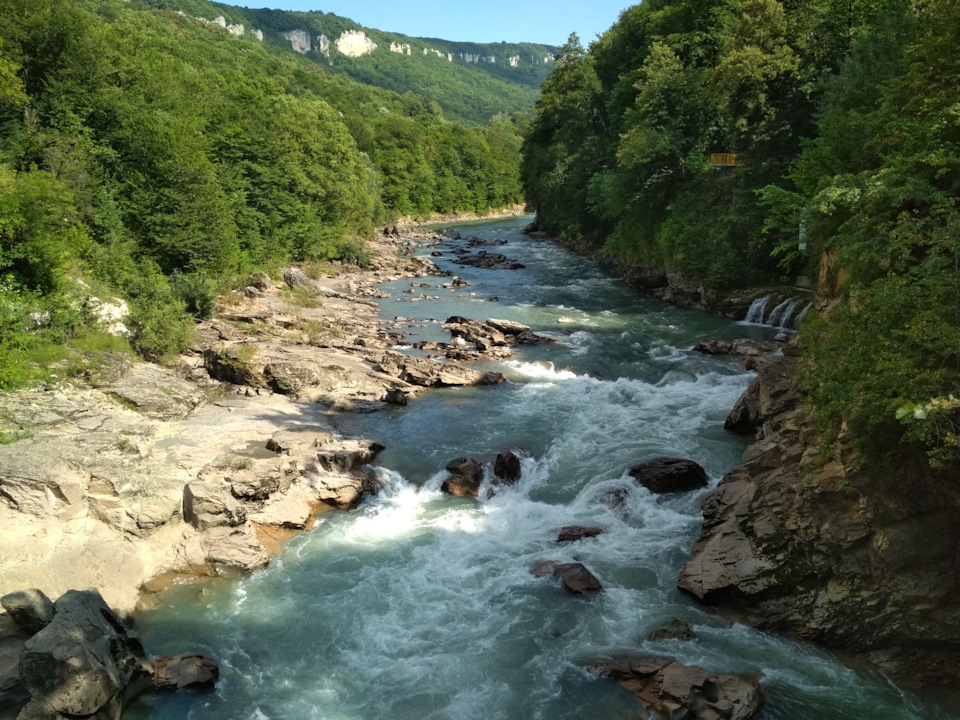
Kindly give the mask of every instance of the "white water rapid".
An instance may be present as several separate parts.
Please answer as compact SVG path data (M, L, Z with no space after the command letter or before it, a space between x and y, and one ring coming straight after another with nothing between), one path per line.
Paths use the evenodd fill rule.
M705 466L713 486L738 459L746 444L722 429L724 417L751 379L732 358L702 356L688 350L700 338L766 337L776 332L670 307L630 292L595 265L546 242L521 236L522 220L472 225L468 233L508 241L499 251L527 265L521 272L459 268L446 259L454 241L441 246L441 267L453 270L472 285L437 302L404 303L403 282L388 284L383 315L413 317L410 341L447 339L436 321L453 314L516 319L558 339L557 345L520 348L513 360L487 364L511 379L501 386L434 391L404 407L339 419L341 431L377 439L388 447L378 462L385 489L354 512L325 514L314 531L293 538L267 569L248 578L183 587L167 594L161 607L137 618L150 654L189 650L210 654L222 663L222 679L214 692L147 696L126 717L155 720L609 720L639 717L635 697L583 667L585 659L624 651L669 654L716 672L757 673L768 699L762 720L927 720L951 717L918 696L905 694L877 675L851 670L823 651L726 621L677 591L676 576L699 532L701 492L654 497L624 473L631 464L662 454L690 458ZM488 463L504 446L520 446L528 452L519 483L487 499L452 498L439 493L445 462L464 454ZM570 596L554 578L534 578L529 569L539 560L581 561L602 581L606 592L589 599ZM693 625L695 640L648 642L646 634L676 617ZM602 526L605 534L572 544L555 543L557 528L573 524Z

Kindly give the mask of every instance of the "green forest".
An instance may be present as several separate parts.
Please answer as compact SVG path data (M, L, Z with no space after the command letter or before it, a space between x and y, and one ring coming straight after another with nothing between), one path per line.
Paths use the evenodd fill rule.
M253 29L263 33L262 45L271 53L287 57L298 56L282 33L299 30L305 31L311 42L310 50L301 55L306 62L320 64L327 72L345 74L361 82L401 93L409 91L429 97L440 105L446 118L470 124L485 125L497 114L531 110L539 94L539 87L552 69L554 48L528 43L485 44L413 37L364 27L349 19L321 11L301 12L244 8L203 0L146 0L151 7L184 12L192 17L210 20L220 16L230 25L243 25L245 34L238 41L254 43ZM343 32L361 31L378 46L369 55L349 58L338 51L335 42ZM392 43L409 46L409 54L389 51ZM330 44L326 52L321 51L318 39L323 34ZM511 66L510 58L517 58L517 66Z
M184 348L194 317L210 312L214 294L255 269L274 269L289 261L320 260L365 261L364 239L376 225L404 215L423 216L436 212L480 212L522 202L518 166L526 115L501 113L484 127L447 122L437 101L408 91L401 94L362 84L297 57L276 56L256 40L237 38L219 26L125 0L7 0L0 5L0 389L33 382L32 370L61 359L65 348L129 350L123 342L97 332L86 297L118 297L130 304L132 350L149 359L164 359Z
M543 86L534 124L524 144L522 175L528 201L538 210L540 227L571 245L609 258L623 266L669 266L721 288L790 282L798 275L821 276L820 290L835 297L834 308L807 323L799 338L808 350L804 386L828 436L853 438L864 452L925 449L933 465L954 463L960 455L957 394L960 378L960 18L955 3L929 0L648 0L625 11L610 30L585 50L575 36L561 50L559 65ZM735 165L710 165L713 154L735 155Z

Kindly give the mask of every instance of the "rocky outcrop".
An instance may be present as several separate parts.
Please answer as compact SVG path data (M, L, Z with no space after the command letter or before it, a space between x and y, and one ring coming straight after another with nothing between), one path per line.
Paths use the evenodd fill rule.
M737 355L743 357L766 355L778 349L778 345L774 343L751 339L737 339L730 341L722 341L709 339L698 342L692 349L696 352L713 355Z
M682 492L698 489L706 486L708 482L707 474L700 465L690 460L676 458L658 457L632 466L626 473L632 477L641 485L656 494Z
M463 386L472 385L489 385L502 383L505 379L501 373L471 370L457 365L438 363L428 359L407 356L395 351L388 351L382 357L379 364L379 370L386 375L399 379L408 384L423 387Z
M960 563L960 487L918 463L889 468L866 467L823 446L812 419L798 412L782 420L783 412L797 398L781 386L791 370L781 367L765 380L762 368L751 394L762 401L760 440L745 451L742 464L731 470L703 501L703 531L680 575L678 587L704 602L733 609L758 627L785 632L836 648L870 653L890 675L943 683L960 683L960 583L955 572ZM783 391L760 390L764 383ZM768 414L782 419L762 421Z
M738 400L725 421L724 429L741 434L762 437L772 433L797 407L798 399L795 385L796 379L795 364L787 358L766 359L757 365L757 377Z
M212 687L219 678L219 665L210 657L197 654L185 654L160 658L152 662L152 678L155 688L159 690L177 690L186 687Z
M765 702L757 678L741 675L715 675L698 666L684 666L674 658L663 656L622 656L590 663L591 667L615 680L639 699L647 713L653 713L664 720L749 720L757 716Z
M355 58L364 56L372 52L377 48L377 44L367 37L363 31L355 30L350 30L343 32L335 42L337 48L340 53L348 57Z
M3 597L4 606L21 608L25 598L34 609L43 608L44 621L41 627L36 626L34 616L26 617L21 613L10 614L20 629L0 626L0 640L5 650L14 650L18 663L0 687L0 714L21 720L80 720L84 718L99 720L119 720L125 706L140 693L153 689L176 689L190 685L213 685L219 674L218 666L211 658L197 655L178 656L152 661L148 659L139 638L107 604L96 590L67 591L54 603L35 588Z
M312 48L310 33L302 29L298 29L281 32L281 36L285 38L290 43L293 50L301 54L305 54L310 52Z

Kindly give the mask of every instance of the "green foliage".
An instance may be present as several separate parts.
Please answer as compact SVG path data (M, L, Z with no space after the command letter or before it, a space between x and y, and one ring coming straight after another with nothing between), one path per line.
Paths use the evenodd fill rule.
M162 360L185 348L193 319L212 315L216 291L255 269L280 267L293 261L340 262L366 265L371 257L363 242L377 224L399 216L484 210L522 201L518 167L523 118L508 114L520 101L497 102L498 121L487 128L448 123L437 101L403 87L403 94L363 85L294 54L278 33L307 18L333 38L351 25L347 20L321 14L272 13L216 6L201 0L154 2L158 6L265 28L265 42L234 36L215 24L121 0L10 0L0 5L0 312L5 322L0 334L0 388L23 385L38 362L30 355L98 332L93 312L83 309L94 285L98 296L121 296L131 304L132 345L143 357ZM391 53L390 63L412 59ZM502 79L488 87L506 88Z
M174 296L183 303L187 311L194 317L198 319L207 319L213 317L216 309L217 286L204 272L185 274L176 269L170 279L171 290Z
M626 264L673 266L719 287L788 281L798 273L843 278L844 288L828 281L819 291L833 297L836 308L800 331L807 352L804 379L810 401L828 435L852 440L867 454L926 451L933 465L960 462L955 396L960 383L960 128L956 89L960 71L960 15L951 3L889 1L650 0L629 9L587 52L572 42L545 85L523 152L523 183L545 229L574 242L587 243ZM708 166L710 153L737 153L737 166L719 172Z
M296 12L244 8L201 0L147 0L154 7L185 12L184 23L196 23L195 18L213 19L221 15L230 24L243 24L245 35L233 42L259 44L252 36L253 28L260 29L264 34L263 46L273 54L307 65L318 65L326 71L403 95L407 101L404 113L410 116L427 114L473 125L485 125L498 113L528 112L535 103L541 83L551 70L554 48L530 43L506 43L486 44L413 37L362 27L347 18L324 12ZM339 52L336 41L344 31L363 31L378 47L369 54L353 59ZM311 39L311 50L303 55L296 53L282 32L304 30ZM329 39L329 47L325 55L316 40L322 35ZM390 51L391 44L410 46L410 54ZM211 25L208 31L226 36L227 31Z
M808 259L784 249L797 247L798 224L772 223L757 191L768 187L795 193L794 181L784 176L801 151L803 139L814 137L816 104L832 71L840 65L858 28L865 24L868 3L853 3L844 15L834 0L786 3L775 0L649 0L624 12L617 23L585 51L576 44L566 47L554 73L544 84L542 97L536 107L536 120L524 146L523 180L528 199L538 210L542 227L565 239L584 242L626 264L669 265L720 286L742 285L808 270ZM711 153L737 153L738 165L721 174L708 165ZM779 247L780 268L770 254ZM810 43L813 37L830 43Z

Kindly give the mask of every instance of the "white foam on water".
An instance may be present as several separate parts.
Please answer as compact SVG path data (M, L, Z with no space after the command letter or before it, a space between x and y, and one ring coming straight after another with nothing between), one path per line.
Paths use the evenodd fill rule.
M517 379L536 380L551 382L574 380L580 377L573 371L562 369L558 371L552 362L544 361L530 362L506 361L502 364L509 370L508 374Z

